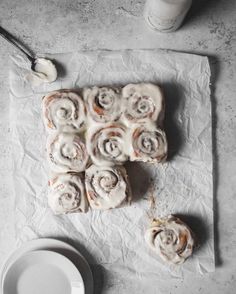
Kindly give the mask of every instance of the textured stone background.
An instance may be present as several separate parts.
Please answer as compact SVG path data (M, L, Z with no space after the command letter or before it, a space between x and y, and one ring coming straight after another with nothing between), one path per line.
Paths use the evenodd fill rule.
M138 48L164 48L206 55L210 57L212 72L212 88L214 151L215 161L214 167L215 177L216 261L216 272L212 274L203 276L190 276L182 280L174 280L169 281L162 293L218 293L230 294L235 293L236 281L236 226L235 218L236 198L235 186L236 178L236 71L236 0L193 0L194 4L183 27L177 32L169 34L160 34L149 29L144 22L142 15L144 0L77 0L0 0L0 25L7 29L19 38L35 52L45 52L52 53L69 52L81 49L115 49ZM0 74L0 236L0 263L14 245L13 224L14 217L11 185L5 185L14 166L11 158L11 147L9 142L8 109L9 105L8 90L8 61L9 53L15 53L14 48L7 44L4 40L0 40L0 55L1 59ZM98 293L113 293L111 285L106 284L105 279L103 289ZM145 293L145 289L140 289L140 293ZM153 288L153 294L157 293Z

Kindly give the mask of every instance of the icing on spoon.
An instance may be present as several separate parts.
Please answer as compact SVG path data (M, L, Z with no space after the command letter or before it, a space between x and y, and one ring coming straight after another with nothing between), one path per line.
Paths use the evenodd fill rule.
M26 51L26 50L11 34L6 31L1 27L0 28L0 36L3 36L2 37L13 45L25 55L30 62L31 63L31 67L32 73L26 78L35 84L36 85L38 85L44 82L46 83L50 83L56 80L57 78L57 71L55 66L51 60L45 58L39 57L34 57L33 55Z
M55 66L51 60L44 58L43 58L39 57L41 58L36 58L34 61L34 68L32 74L43 82L50 83L55 81L57 77L57 71Z

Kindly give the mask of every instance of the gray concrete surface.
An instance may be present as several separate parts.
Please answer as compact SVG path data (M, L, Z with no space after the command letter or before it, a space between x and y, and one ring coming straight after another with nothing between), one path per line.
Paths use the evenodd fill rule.
M77 0L0 0L0 25L7 29L22 40L35 52L45 52L52 53L67 52L84 49L166 48L206 55L210 57L212 72L212 99L214 147L215 199L216 245L216 272L202 277L190 275L182 280L172 280L167 283L163 293L217 293L233 294L236 290L236 218L235 214L236 204L236 116L236 0L196 0L182 28L177 32L170 34L163 34L152 31L145 25L142 15L144 0ZM9 53L15 53L14 49L4 41L0 39L0 179L0 263L14 245L13 227L14 219L12 195L12 186L5 183L15 165L11 160L11 151L8 121L8 59ZM105 277L102 289L98 289L96 293L115 293L113 286L106 284ZM145 293L145 289L140 289L140 293ZM153 294L158 293L153 289Z

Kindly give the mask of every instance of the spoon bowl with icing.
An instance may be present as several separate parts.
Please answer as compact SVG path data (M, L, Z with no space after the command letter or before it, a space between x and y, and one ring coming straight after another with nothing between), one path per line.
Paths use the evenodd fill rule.
M41 83L39 82L44 83L42 82L49 83L54 82L57 78L57 71L55 66L51 60L41 57L36 57L34 56L25 49L13 36L0 26L0 36L1 36L6 40L13 45L25 55L30 62L31 63L32 77L37 79L38 81L36 82Z
M35 58L33 63L32 64L31 68L33 72L32 74L38 78L42 80L42 82L50 83L55 81L57 78L57 72L56 68L54 64L51 60L45 58L39 57L37 58Z

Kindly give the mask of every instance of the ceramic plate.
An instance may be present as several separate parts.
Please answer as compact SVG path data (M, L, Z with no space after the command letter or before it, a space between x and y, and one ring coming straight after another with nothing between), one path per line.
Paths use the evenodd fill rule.
M58 253L50 251L35 251L33 252L28 252L15 261L10 267L6 273L3 283L3 294L45 294L84 294L84 285L80 273L72 262L64 256Z
M79 270L82 276L85 286L86 294L93 294L93 279L91 271L89 265L85 259L74 247L67 243L59 240L46 238L41 239L33 240L23 244L20 248L13 252L8 259L7 259L1 272L1 284L3 287L3 281L6 273L13 263L18 259L24 254L28 252L40 250L47 250L55 252L62 254L71 260Z

